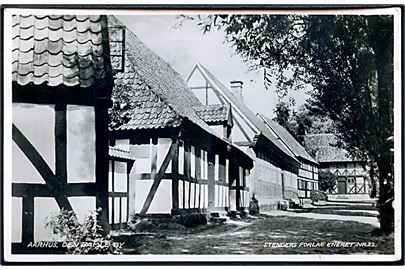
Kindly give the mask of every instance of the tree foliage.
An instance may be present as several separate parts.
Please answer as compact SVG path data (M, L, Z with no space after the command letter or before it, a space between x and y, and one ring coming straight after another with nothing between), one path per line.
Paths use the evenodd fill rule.
M387 140L393 133L393 16L385 15L381 16L345 15L312 16L308 15L278 15L262 14L250 15L233 14L229 15L209 15L198 21L204 32L215 27L225 33L226 39L239 55L254 69L264 69L265 86L274 84L280 97L285 97L290 89L302 89L307 83L312 86L310 105L321 115L329 117L335 124L337 132L345 147L353 156L368 161L373 168L379 180L379 199L381 222L381 229L386 232L393 231L393 210L391 203L393 196L393 156L390 150L392 142Z
M329 171L319 171L319 188L322 192L323 191L330 193L332 192L337 181L337 176L332 173Z
M333 121L329 118L325 116L317 114L312 112L308 104L304 104L295 109L291 108L293 104L290 102L280 101L276 104L276 108L274 109L275 117L276 118L272 119L285 128L300 144L304 145L304 136L308 134L335 133L335 129Z

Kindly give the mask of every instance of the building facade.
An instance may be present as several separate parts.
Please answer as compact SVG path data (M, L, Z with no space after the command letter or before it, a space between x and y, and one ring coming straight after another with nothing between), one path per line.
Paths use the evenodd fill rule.
M125 43L125 66L123 70L115 74L113 97L114 103L110 113L111 122L110 129L110 144L130 152L135 161L130 171L127 193L128 209L128 219L147 216L163 216L234 211L244 211L248 206L248 199L250 171L253 165L252 159L237 147L226 140L226 135L232 127L232 117L229 106L205 106L201 104L178 73L140 41L131 31L126 30ZM110 16L110 25L123 25L115 18ZM219 130L221 136L217 135L215 130Z
M299 161L301 165L298 172L297 181L298 196L302 202L310 198L310 194L312 190L318 190L318 171L319 163L314 160L304 148L295 139L287 130L269 118L259 114L258 116L277 137L277 139L289 149Z
M277 207L279 201L284 199L299 200L298 195L297 177L300 166L299 162L291 151L277 139L277 136L243 103L242 87L243 83L239 81L232 81L230 90L220 82L210 71L200 64L197 64L193 69L187 80L188 84L201 103L210 106L221 104L230 106L233 114L233 127L228 139L238 146L254 158L254 167L252 171L251 178L250 199L254 195L259 201L261 208L273 208ZM218 133L219 136L223 135Z
M79 221L83 220L90 211L101 209L100 222L105 232L109 232L108 215L108 110L112 87L112 73L109 56L109 42L106 16L13 15L12 20L13 45L12 58L12 165L12 232L13 252L25 251L28 243L55 239L51 229L46 227L47 220L62 209L74 211Z
M337 147L337 137L333 134L312 134L305 136L305 145L308 151L312 151L316 160L320 163L319 170L321 172L329 172L337 176L337 180L333 189L332 195L348 195L348 199L354 195L360 195L364 197L368 197L370 190L370 185L367 173L366 162L352 157L343 149Z

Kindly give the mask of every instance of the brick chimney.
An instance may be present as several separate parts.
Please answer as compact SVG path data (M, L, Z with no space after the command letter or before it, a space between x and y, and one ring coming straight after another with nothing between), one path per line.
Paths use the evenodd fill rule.
M238 98L242 103L243 101L243 94L242 96L243 82L241 81L230 81L230 86L232 94Z

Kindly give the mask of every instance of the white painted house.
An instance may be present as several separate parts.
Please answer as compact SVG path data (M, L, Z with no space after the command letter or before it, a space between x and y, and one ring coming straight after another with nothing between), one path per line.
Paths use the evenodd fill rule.
M239 81L235 81L231 82L230 89L224 85L206 68L198 63L193 69L187 80L188 84L201 103L207 105L224 104L230 104L233 115L233 128L229 138L234 143L243 149L245 152L254 157L254 167L252 171L251 178L250 198L254 195L259 201L260 206L274 208L281 199L290 199L298 201L297 175L301 165L291 150L278 140L278 136L273 130L268 128L264 122L255 115L243 102L242 87L243 83Z

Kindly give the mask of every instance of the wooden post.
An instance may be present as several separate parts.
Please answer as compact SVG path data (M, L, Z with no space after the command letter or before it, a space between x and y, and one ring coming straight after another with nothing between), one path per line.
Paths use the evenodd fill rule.
M282 198L285 199L285 187L284 178L284 174L282 170L281 175L282 190Z
M55 136L55 171L59 182L67 183L67 135L66 108L66 104L56 104L55 107L55 132L54 130Z
M157 148L158 140L155 136L153 139L152 137L152 141L150 146L152 151L151 156L151 177L152 179L155 178L157 171Z
M190 154L191 149L190 142L187 140L185 140L184 143L184 175L186 180L183 182L187 181L188 183L188 190L184 190L184 194L188 193L188 202L185 202L184 200L184 207L185 209L187 204L189 209L190 208L191 194L191 183L190 178L191 174L190 167L190 158L191 152ZM185 201L185 196L183 196L183 197Z
M172 214L176 214L179 208L179 195L178 186L179 180L178 169L179 149L179 145L177 140L174 136L172 139L172 143L174 144L175 149L174 154L172 160Z
M101 210L99 220L101 226L105 235L110 231L109 219L108 190L108 173L109 167L108 148L109 136L108 123L109 119L108 114L108 107L109 99L105 98L98 98L94 107L95 111L96 152L96 184L97 188L96 203L96 208Z
M199 195L198 198L196 198L197 203L196 208L201 208L201 180L200 182L201 176L201 169L202 171L201 164L201 149L196 147L195 148L195 160L196 158L195 165L195 172L196 184L198 184Z
M215 155L212 151L208 151L208 209L209 211L213 209L215 206Z
M34 241L34 197L32 196L27 195L22 198L22 241L23 245L25 245L29 243Z

